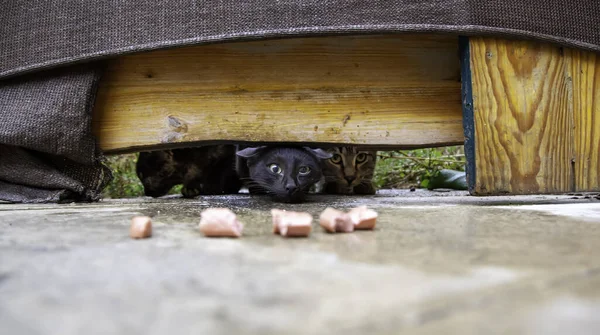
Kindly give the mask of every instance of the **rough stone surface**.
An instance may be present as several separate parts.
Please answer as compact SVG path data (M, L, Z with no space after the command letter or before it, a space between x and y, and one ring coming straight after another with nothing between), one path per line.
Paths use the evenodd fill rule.
M92 204L66 205L0 205L0 328L3 334L396 334L402 331L420 334L593 334L600 328L600 202L592 198L556 196L473 198L459 192L444 193L383 191L373 197L313 197L309 203L293 205L274 204L264 198L245 195L218 197L116 200ZM318 225L318 216L326 206L347 210L362 203L379 212L376 230L333 235L324 233ZM198 231L199 213L208 207L230 207L246 225L243 238L237 240L204 238ZM270 207L309 212L314 215L313 232L308 239L284 239L272 234ZM133 241L128 236L130 219L135 215L153 216L153 238Z

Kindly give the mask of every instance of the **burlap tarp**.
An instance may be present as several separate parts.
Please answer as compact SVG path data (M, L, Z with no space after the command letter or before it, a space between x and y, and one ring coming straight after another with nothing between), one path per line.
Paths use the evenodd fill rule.
M100 164L101 154L97 149L91 131L91 111L94 102L95 88L101 74L101 64L96 60L121 54L184 45L245 39L314 35L415 32L450 32L469 35L489 34L542 40L594 51L600 51L600 0L573 1L555 0L540 1L444 0L425 1L403 0L277 0L163 0L13 0L0 2L0 199L16 202L43 201L95 200L111 175Z

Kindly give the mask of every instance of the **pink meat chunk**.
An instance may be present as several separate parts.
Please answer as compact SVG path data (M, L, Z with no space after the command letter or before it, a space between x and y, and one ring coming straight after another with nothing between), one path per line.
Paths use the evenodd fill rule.
M152 227L151 218L147 216L136 216L132 218L130 228L130 238L137 239L148 238L152 236Z
M276 209L272 209L271 211L273 223L273 233L288 237L308 237L312 229L312 217L309 213L301 212L288 211Z
M243 223L240 222L232 211L226 208L208 208L201 213L201 218L199 226L201 232L207 237L232 237L237 238L242 235L243 227Z
M355 229L360 230L371 230L375 228L376 223L378 215L374 210L370 209L365 206L360 206L349 210L348 214L350 217Z
M355 227L349 215L341 211L328 207L321 214L319 220L321 225L327 232L331 233L342 232L346 233L354 231Z

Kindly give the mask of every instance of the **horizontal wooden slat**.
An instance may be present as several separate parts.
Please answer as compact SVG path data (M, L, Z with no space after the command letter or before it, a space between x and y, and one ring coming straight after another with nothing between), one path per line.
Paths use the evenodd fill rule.
M302 38L217 44L158 51L127 56L110 61L98 92L93 125L102 149L109 153L177 145L182 146L189 142L218 141L297 142L343 143L384 147L416 147L459 144L463 142L457 38L449 35L387 35L383 36L350 36Z

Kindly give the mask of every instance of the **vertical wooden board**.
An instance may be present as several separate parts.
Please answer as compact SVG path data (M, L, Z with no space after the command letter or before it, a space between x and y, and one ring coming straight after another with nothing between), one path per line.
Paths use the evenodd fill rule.
M471 38L470 43L470 59L475 131L475 163L476 175L473 193L479 195L549 193L570 191L572 187L571 155L572 151L572 110L566 83L566 62L560 47L528 41L512 41L493 38Z
M474 188L476 183L475 150L475 141L473 101L472 88L472 79L470 63L470 55L469 38L462 35L459 39L459 48L461 63L461 96L463 116L463 128L465 140L464 143L464 149L466 161L466 166L465 166L467 186L470 193L474 193Z
M569 56L570 62L567 78L572 90L575 151L574 161L575 181L575 190L580 191L600 191L600 185L600 61L600 57L594 53L577 50L565 50L565 54Z

